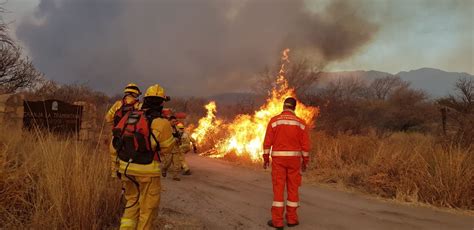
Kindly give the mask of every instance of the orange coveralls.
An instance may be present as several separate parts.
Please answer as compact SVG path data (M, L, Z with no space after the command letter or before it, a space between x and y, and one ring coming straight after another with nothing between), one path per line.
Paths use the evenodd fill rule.
M285 207L284 202L285 185L287 190L286 213L286 219L289 224L294 224L298 223L297 209L299 206L299 197L298 190L301 183L301 163L307 164L309 161L309 156L310 144L308 127L302 119L298 118L292 110L284 110L282 113L272 118L268 124L263 145L264 153L263 157L267 160L271 153L272 159L272 166L273 202L271 210L272 216L272 221L274 226L284 226L283 217Z

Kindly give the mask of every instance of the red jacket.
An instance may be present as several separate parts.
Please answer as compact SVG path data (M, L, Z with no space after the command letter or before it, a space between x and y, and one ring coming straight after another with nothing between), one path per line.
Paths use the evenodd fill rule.
M272 157L285 156L296 156L301 157L302 155L306 164L309 160L310 141L309 138L309 128L302 119L296 116L294 112L290 110L284 110L282 113L272 118L268 124L263 145L264 153L264 157L268 157L271 151Z

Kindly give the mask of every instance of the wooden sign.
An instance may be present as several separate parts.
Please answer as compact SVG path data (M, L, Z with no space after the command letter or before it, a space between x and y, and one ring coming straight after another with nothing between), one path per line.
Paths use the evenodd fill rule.
M69 135L74 134L78 134L81 127L81 122L83 107L81 106L71 104L57 100L47 100L45 101L24 101L24 112L23 125L25 129L32 129L37 127L41 130L45 130L53 133Z

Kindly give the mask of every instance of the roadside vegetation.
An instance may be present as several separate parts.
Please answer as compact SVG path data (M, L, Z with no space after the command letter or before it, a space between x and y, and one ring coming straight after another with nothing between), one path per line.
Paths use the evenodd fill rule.
M0 226L6 229L104 229L118 224L118 220L121 210L119 181L110 179L109 157L105 150L89 144L78 142L73 139L58 139L57 137L44 134L24 132L20 130L12 130L8 132L0 132Z
M474 152L472 148L465 148L457 144L447 143L428 135L416 133L407 133L397 132L382 137L374 135L344 135L330 136L319 133L313 133L312 137L314 145L311 166L306 175L308 180L322 183L337 184L346 187L350 187L386 198L392 198L400 201L411 202L419 202L441 207L474 210Z

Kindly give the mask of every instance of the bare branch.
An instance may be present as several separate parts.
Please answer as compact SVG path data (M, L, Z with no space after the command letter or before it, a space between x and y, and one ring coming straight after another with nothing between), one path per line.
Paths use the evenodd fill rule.
M21 49L15 45L13 41L7 32L7 28L5 24L0 20L0 93L10 93L14 92L19 89L30 87L43 75L39 72L38 72L30 60L27 57L26 59L21 57ZM0 13L5 12L4 9L0 7Z
M295 92L299 95L305 95L317 81L320 77L321 67L317 66L312 63L307 59L301 59L290 63L286 72L285 76L288 81L289 86L295 89ZM271 90L274 83L278 74L272 71L267 67L261 73L257 75L257 79L256 83L252 89L258 94L266 94Z
M373 80L369 87L369 96L375 99L382 100L386 100L391 93L393 93L394 90L405 87L405 88L409 86L408 82L404 81L398 76L385 76L387 77L378 78Z

